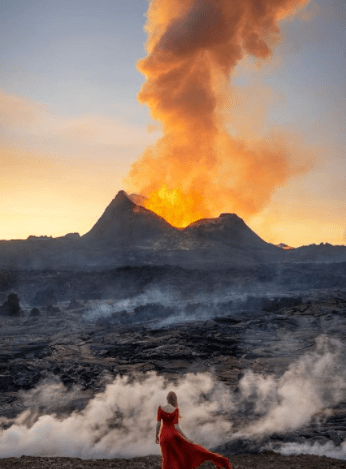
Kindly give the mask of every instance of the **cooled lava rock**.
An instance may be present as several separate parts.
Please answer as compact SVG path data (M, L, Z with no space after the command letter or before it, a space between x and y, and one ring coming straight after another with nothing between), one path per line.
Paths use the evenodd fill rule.
M72 299L71 299L69 304L66 308L66 310L71 310L83 308L84 306L83 304L79 302L74 298Z
M57 301L57 299L55 291L52 287L46 287L48 288L39 289L36 293L32 301L34 304L39 305L48 305L53 303Z
M60 311L59 307L54 306L52 305L48 305L47 308L47 314L51 314L53 315L60 312Z
M8 295L7 300L1 305L0 310L0 314L7 316L16 317L21 317L23 313L19 303L19 300L17 294L13 293L12 293Z
M40 310L38 308L34 307L30 312L30 317L37 317L41 316Z

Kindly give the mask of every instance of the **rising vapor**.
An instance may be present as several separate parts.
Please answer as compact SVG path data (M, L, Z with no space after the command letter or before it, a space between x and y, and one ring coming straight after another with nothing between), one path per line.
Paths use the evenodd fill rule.
M308 0L152 0L149 7L146 29L148 33L147 57L138 62L138 68L147 78L139 95L139 101L149 106L152 118L162 123L163 135L154 146L149 147L138 161L133 164L127 182L130 190L148 197L145 206L155 211L177 226L184 226L199 218L218 215L222 211L231 209L241 215L257 213L268 202L275 189L293 176L308 169L308 163L296 163L290 156L291 147L281 134L273 132L261 141L251 139L244 141L233 137L228 133L223 111L229 92L229 81L236 64L247 54L261 60L270 57L272 48L279 40L279 21L295 14L298 9L306 5Z
M305 353L280 376L260 374L247 371L239 383L237 392L232 392L228 386L218 380L210 373L186 374L174 383L152 372L132 378L118 376L106 385L105 391L98 394L81 410L73 410L63 416L55 414L59 405L66 409L81 392L77 389L68 390L58 381L42 383L36 388L22 393L21 398L28 410L11 419L4 417L0 418L0 458L18 457L24 454L34 456L63 456L87 459L133 457L159 453L159 447L155 443L155 422L157 407L165 403L167 392L172 389L178 394L179 408L182 415L181 426L188 437L197 443L212 448L237 439L262 442L269 435L294 431L309 423L317 416L327 415L336 404L344 401L346 395L345 348L340 341L322 336L316 339L316 347L313 351ZM340 458L346 458L346 442L337 447L331 443L321 445L312 440L311 444L283 444L277 450L285 454L307 453L312 454L325 454ZM233 420L238 411L251 408L250 423L246 423L243 415L241 428L235 429Z
M179 405L183 420L183 427L190 436L205 445L214 445L227 440L232 424L224 418L223 413L225 407L229 409L230 403L227 390L221 383L216 382L212 376L206 373L197 375L187 374L175 385L164 378L153 373L149 373L139 379L131 380L127 376L115 378L113 382L107 385L105 391L96 395L81 412L76 410L62 417L55 414L54 409L59 401L66 407L69 400L73 401L77 390L68 391L60 382L44 383L35 389L22 394L22 398L30 410L25 411L13 420L2 417L0 421L0 458L19 457L24 454L34 456L55 456L78 457L85 459L133 457L160 453L160 448L155 442L155 432L157 407L166 403L167 389L174 389L179 397ZM47 406L50 402L54 407L47 413ZM45 408L46 412L41 412L41 407Z

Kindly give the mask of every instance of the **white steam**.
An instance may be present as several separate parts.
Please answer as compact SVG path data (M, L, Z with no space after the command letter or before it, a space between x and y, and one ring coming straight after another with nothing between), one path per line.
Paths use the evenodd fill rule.
M346 442L343 442L340 446L336 446L332 441L330 441L324 444L321 444L317 442L311 444L307 443L300 444L298 443L289 443L283 444L280 448L280 453L286 456L300 454L306 454L324 456L331 458L340 459L346 459Z
M341 401L346 396L346 379L344 361L342 356L343 348L340 341L322 337L316 339L316 349L312 352L305 354L296 362L290 365L288 369L279 379L271 376L259 376L249 371L240 382L241 400L253 400L255 409L260 416L256 422L246 427L240 434L250 437L267 435L295 430L310 422L313 417L324 409L332 406Z
M104 391L91 400L83 411L74 411L68 417L60 418L55 415L38 415L36 411L27 411L18 416L10 428L0 431L0 458L25 455L38 456L56 456L77 457L85 459L143 456L149 454L159 454L159 447L155 442L155 433L157 406L165 404L168 390L174 389L178 396L180 409L183 419L181 424L187 434L198 443L205 445L212 446L229 439L231 423L222 417L223 406L229 404L227 390L208 374L188 375L175 386L153 373L149 373L144 379L131 382L127 377L117 377ZM42 387L36 395L47 402L51 392L64 394L64 390L56 385ZM6 423L6 419L2 418L1 423Z
M82 411L73 411L63 418L55 414L42 415L40 409L49 407L50 402L60 400L64 403L77 397L80 391L67 391L61 383L44 384L27 393L26 405L33 399L36 404L13 420L0 419L0 458L25 455L40 456L66 456L86 459L132 457L159 453L159 446L155 444L156 408L165 403L167 392L173 389L177 394L182 418L180 425L187 436L197 443L211 448L234 439L242 438L259 440L274 433L282 433L295 431L346 398L346 383L342 343L321 336L317 341L315 350L302 356L279 377L247 372L239 384L239 392L234 393L224 384L218 381L209 373L189 374L174 383L167 381L164 377L151 373L134 378L118 377L91 400ZM307 445L287 444L282 446L281 452L288 454L295 452L305 452L345 457L346 442L337 448L331 443L327 445ZM253 421L234 432L231 418L247 407L252 409L246 417Z
M100 318L109 318L112 314L126 311L131 314L136 307L149 304L158 304L165 306L180 305L180 301L172 292L157 288L146 289L145 293L135 296L115 301L116 300L90 300L88 303L88 308L82 317L88 322L93 322Z

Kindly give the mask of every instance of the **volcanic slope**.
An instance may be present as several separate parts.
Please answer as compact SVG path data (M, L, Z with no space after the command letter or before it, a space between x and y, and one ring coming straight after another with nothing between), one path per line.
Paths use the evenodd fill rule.
M266 262L275 259L280 260L283 254L281 249L264 241L249 228L240 217L234 214L222 214L217 218L200 220L183 229L175 228L155 213L135 203L124 191L120 191L91 230L81 238L86 247L102 250L117 250L121 248L123 252L131 252L139 260L147 259L151 263L164 263L188 266L213 265L240 263ZM151 258L147 258L150 251Z
M124 191L120 191L108 206L103 214L89 232L85 234L82 238L84 242L100 247L116 247L120 244L124 247L129 248L135 246L141 246L153 241L158 238L170 236L174 237L179 234L179 230L175 228L155 213L133 202Z

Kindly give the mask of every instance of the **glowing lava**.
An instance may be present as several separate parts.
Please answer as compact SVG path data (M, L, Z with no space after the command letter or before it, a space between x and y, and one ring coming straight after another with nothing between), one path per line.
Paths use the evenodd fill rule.
M200 219L204 216L200 209L202 206L202 199L199 194L191 192L185 197L180 188L169 190L165 183L161 188L152 192L149 199L144 202L143 205L157 214L161 216L172 225L178 227L185 227L192 222Z

